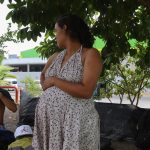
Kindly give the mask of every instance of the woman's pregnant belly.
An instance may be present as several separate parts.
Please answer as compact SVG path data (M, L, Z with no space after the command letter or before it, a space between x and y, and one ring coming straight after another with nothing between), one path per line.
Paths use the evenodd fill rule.
M40 96L39 105L42 104L47 105L51 107L55 107L64 108L62 109L66 108L66 109L70 108L74 108L76 107L78 109L86 109L90 107L93 107L94 106L93 101L92 99L85 99L74 97L65 92L58 88L54 86L47 89L48 90L43 91L42 95Z

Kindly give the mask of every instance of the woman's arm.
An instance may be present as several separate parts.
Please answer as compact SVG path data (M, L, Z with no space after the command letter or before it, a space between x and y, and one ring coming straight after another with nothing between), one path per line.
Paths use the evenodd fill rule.
M55 53L49 57L49 58L45 66L44 67L44 68L41 73L40 77L40 81L42 88L44 85L43 84L45 80L45 73L48 68L51 64L54 59L56 58L59 53L57 52Z
M102 65L101 58L99 52L95 49L91 49L93 50L88 50L87 55L86 55L84 64L83 81L80 83L74 83L64 80L54 77L50 78L48 82L47 83L51 84L49 85L55 84L53 85L59 88L69 94L75 97L82 98L87 98L85 99L91 98L91 97L96 86L96 85L98 78L99 77L102 70Z
M16 112L17 111L17 107L15 103L14 102L10 100L1 93L0 94L0 100L4 105L5 106L10 110L13 112Z

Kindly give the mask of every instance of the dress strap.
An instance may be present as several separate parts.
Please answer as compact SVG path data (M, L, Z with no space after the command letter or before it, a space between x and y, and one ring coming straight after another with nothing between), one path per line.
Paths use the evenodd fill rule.
M81 63L83 64L83 56L82 52L83 50L83 46L81 45L80 49L78 51L80 55L81 59Z
M82 53L83 47L82 44L78 51L81 55Z

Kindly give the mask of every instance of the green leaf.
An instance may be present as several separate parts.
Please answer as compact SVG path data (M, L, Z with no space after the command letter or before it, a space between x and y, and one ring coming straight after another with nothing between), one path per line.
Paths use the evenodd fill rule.
M13 11L11 11L7 14L6 19L6 20L10 19L12 16Z
M9 0L9 3L12 3L12 0Z
M5 0L0 0L1 5L4 1Z
M16 4L10 3L12 4L8 4L7 7L10 9L14 9L16 6Z
M31 39L31 34L30 30L27 34L27 40L30 41Z

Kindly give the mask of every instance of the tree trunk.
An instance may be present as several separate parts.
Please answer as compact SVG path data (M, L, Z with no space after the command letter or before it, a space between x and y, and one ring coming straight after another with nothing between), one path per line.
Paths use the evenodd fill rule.
M119 94L120 102L121 105L123 101L123 98L124 94Z
M140 93L138 93L137 101L136 102L136 106L138 106L139 101L140 97Z

